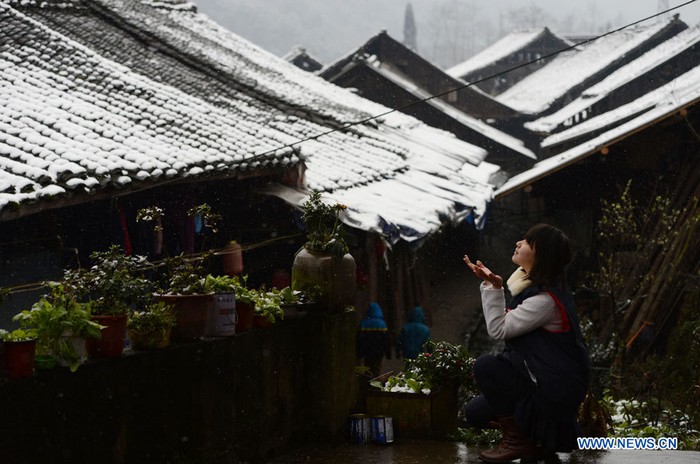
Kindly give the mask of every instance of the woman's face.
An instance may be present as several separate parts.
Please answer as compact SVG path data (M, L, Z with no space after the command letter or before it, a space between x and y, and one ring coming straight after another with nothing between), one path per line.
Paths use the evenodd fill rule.
M527 241L523 239L517 242L515 250L512 256L512 262L517 265L529 272L534 264L535 258L535 252L533 248L531 248Z

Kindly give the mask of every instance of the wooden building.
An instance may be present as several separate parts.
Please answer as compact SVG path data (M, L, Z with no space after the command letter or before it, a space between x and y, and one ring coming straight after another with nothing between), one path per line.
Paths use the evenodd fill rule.
M354 90L364 97L413 116L431 126L451 132L462 140L488 150L487 160L502 167L509 174L520 173L534 163L536 157L523 141L497 128L501 126L521 127L521 121L507 119L515 114L506 107L493 104L494 100L476 89L471 88L449 76L391 37L384 31L370 40L358 50L323 69L319 75L333 83ZM496 119L493 126L478 118ZM463 87L454 93L446 91Z
M552 33L547 27L512 32L472 57L446 70L449 75L470 82L491 95L498 95L514 85L528 75L539 69L554 58L556 53L572 46L571 42ZM503 73L512 68L518 68L511 71ZM499 77L491 77L499 74Z

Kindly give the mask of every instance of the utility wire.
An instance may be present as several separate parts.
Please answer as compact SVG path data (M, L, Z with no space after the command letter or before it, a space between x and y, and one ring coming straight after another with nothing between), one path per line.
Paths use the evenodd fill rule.
M562 49L540 57L517 65L495 74L490 75L481 79L456 87L447 91L424 98L389 110L382 113L364 118L357 121L344 124L342 127L331 129L280 147L263 152L252 157L252 160L269 155L286 148L293 148L295 146L311 140L316 140L323 136L342 131L350 127L366 123L373 120L383 117L398 111L399 112L415 105L435 99L456 91L461 90L500 76L529 65L541 60L549 58L597 40L649 20L663 15L677 9L681 8L697 1L698 0L690 0L686 2L651 15L600 35L582 41Z

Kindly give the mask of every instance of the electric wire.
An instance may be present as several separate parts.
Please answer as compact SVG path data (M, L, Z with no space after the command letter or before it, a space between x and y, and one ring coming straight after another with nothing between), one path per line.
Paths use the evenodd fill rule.
M446 95L478 84L483 82L506 74L534 63L557 55L621 31L625 29L666 14L670 12L688 5L698 0L690 0L686 2L630 23L597 36L587 39L564 48L532 60L525 62L502 71L485 77L475 81L466 83L441 93L435 94L372 116L344 124L340 127L327 130L300 140L254 155L248 160L254 160L260 157L264 157L290 147L292 149L296 146L308 141L316 140L323 136L342 131L353 126L364 124L396 112L399 112L415 105L429 101Z

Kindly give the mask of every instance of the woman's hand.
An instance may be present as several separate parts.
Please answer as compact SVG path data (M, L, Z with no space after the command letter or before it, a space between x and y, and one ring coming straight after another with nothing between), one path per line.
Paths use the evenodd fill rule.
M498 289L503 288L503 280L501 276L495 274L485 266L481 261L477 260L476 263L472 263L467 255L464 255L463 260L476 276L487 282L489 282L494 288Z

